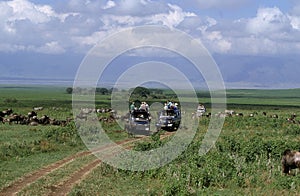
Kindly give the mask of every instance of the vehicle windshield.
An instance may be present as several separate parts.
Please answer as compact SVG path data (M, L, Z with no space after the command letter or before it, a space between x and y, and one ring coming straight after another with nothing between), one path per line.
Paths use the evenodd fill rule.
M150 121L142 120L135 120L134 122L138 124L148 124L149 122Z

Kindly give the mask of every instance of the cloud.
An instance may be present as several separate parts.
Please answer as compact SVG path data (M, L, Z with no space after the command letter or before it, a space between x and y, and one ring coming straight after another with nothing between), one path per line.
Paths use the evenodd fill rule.
M1 13L0 16L0 27L2 27L0 30L0 39L2 43L0 47L0 51L10 51L27 50L31 51L34 47L34 51L50 53L65 52L66 50L61 48L62 46L55 45L54 43L57 43L63 40L62 31L66 29L59 29L59 27L62 27L65 22L69 17L73 17L79 14L70 12L64 13L59 13L55 12L53 8L49 5L45 5L35 4L29 1L25 0L13 0L11 1L6 1L0 2ZM45 45L42 47L40 46Z
M167 14L164 13L160 14L153 15L151 18L151 22L149 23L160 24L160 23L162 24L169 27L170 28L176 27L178 25L187 17L192 17L196 16L196 14L191 12L184 12L180 7L176 5L168 4L168 5L170 8L169 13Z
M288 17L290 21L290 25L291 25L293 29L298 30L300 30L300 16L294 16L288 15Z
M141 16L123 15L118 15L106 14L101 17L101 19L104 24L104 28L108 29L117 26L125 27L129 27L138 25L153 24L159 24L167 26L171 28L175 27L181 23L185 18L190 17L196 16L196 14L189 12L185 12L179 7L175 5L169 4L168 5L169 9L167 13L161 13L150 15Z
M101 8L105 9L109 9L116 6L116 3L114 1L110 0L108 1L107 1L106 5Z
M212 53L225 53L230 54L253 55L282 55L291 53L298 54L300 53L298 41L300 37L299 29L300 25L300 17L281 11L278 7L262 7L257 9L257 13L254 17L242 18L235 20L227 20L219 21L215 19L211 19L211 23L203 23L197 28L201 33L199 37Z
M33 48L33 50L39 53L52 54L60 54L65 52L65 50L58 42L54 41L53 42L49 42L42 46L37 48Z
M256 17L253 18L248 20L247 26L247 30L251 33L257 34L264 33L276 32L280 31L285 30L290 27L289 26L289 19L287 15L283 14L279 8L276 7L272 8L260 8L258 9Z
M226 53L230 50L232 45L231 42L225 39L220 31L214 31L210 32L206 32L204 33L202 38L203 40L210 49L211 51L219 53Z
M286 53L299 51L299 46L298 42L294 41L300 39L300 12L295 7L291 12L287 13L282 11L277 7L259 7L254 17L242 18L234 20L230 19L222 19L206 15L200 12L186 11L189 9L182 4L168 3L164 1L138 0L124 0L116 1L112 0L102 1L95 1L87 0L83 1L69 0L65 7L60 7L59 11L54 5L40 4L33 3L27 0L0 1L0 39L1 43L0 48L1 51L8 51L29 50L39 52L78 52L85 53L97 43L109 35L125 28L143 25L162 25L172 28L177 28L186 32L203 42L208 49L213 53L252 54L267 54ZM220 1L213 0L208 2L198 1L198 6L215 7L229 7L232 5L245 5L249 0L236 1L238 0Z
M86 52L91 47L97 43L106 36L122 29L138 25L153 24L161 24L172 28L177 26L187 18L195 15L194 13L186 12L180 7L176 5L147 0L141 0L137 1L129 0L123 0L117 3L111 0L108 1L103 4L98 1L81 1L69 0L65 8L58 12L53 6L33 3L28 0L13 0L0 3L1 12L0 15L0 36L0 41L4 41L0 50L15 51L21 48L25 50L33 50L43 52L47 50L54 52L67 52L67 50ZM53 43L61 43L55 47ZM12 47L8 50L9 45Z
M11 1L8 1L0 3L4 6L9 7L11 11L7 16L8 17L8 21L25 20L27 19L31 21L32 23L36 24L49 22L52 18L58 18L62 23L69 14L59 14L55 12L51 6L47 5L37 5L30 2L26 0L15 0Z

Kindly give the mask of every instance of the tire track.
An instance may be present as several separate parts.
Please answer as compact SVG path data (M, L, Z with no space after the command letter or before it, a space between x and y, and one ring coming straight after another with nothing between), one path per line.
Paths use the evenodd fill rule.
M60 184L50 191L53 191L48 195L53 196L60 195L58 196L66 195L70 192L75 185L78 184L88 176L93 170L97 168L102 161L98 159L97 159L86 165L80 170L74 173L73 174L68 180ZM160 139L164 139L174 134L174 132L166 132L165 135L161 135L160 138ZM112 154L112 151L108 152L110 153L107 157L113 156L115 154L119 153L119 151L117 151ZM126 149L130 149L133 147L131 146L127 146ZM140 139L143 139L147 137L144 137ZM132 141L134 142L138 141L136 140ZM124 142L123 146L125 144Z
M80 152L65 158L49 165L44 167L43 168L33 172L34 173L27 174L21 178L14 182L8 186L3 188L0 192L0 196L14 195L16 194L26 186L30 184L44 176L60 168L78 158L92 154L94 152L100 151L108 148L114 145L115 144L111 144L96 149L92 151L86 151ZM120 145L134 142L139 140L143 138L135 138L133 139L127 139L120 141L116 142L116 144Z
M83 167L78 171L72 174L72 175L68 180L57 186L52 186L51 191L48 195L51 196L55 196L59 195L59 196L63 195L67 195L71 190L75 184L78 184L81 180L81 178L83 178L86 176L97 167L101 162L101 160L97 159L89 163Z
M25 187L38 180L44 176L64 166L65 165L70 163L76 159L85 156L91 155L92 153L96 153L101 151L110 149L110 147L114 148L115 144L124 146L128 144L133 144L133 143L144 139L149 137L143 136L138 138L132 138L119 141L115 143L104 146L94 149L91 151L86 151L80 152L70 156L51 164L31 173L26 175L14 182L8 186L3 188L0 192L0 196L16 195L20 191ZM78 183L95 168L102 162L98 159L89 163L84 166L77 172L73 173L69 179L61 185L51 187L51 193L49 194L56 195L66 195L72 189L74 185ZM173 133L167 132L163 135L161 135L161 140L174 134ZM59 187L66 187L65 190ZM128 149L132 147L129 145Z

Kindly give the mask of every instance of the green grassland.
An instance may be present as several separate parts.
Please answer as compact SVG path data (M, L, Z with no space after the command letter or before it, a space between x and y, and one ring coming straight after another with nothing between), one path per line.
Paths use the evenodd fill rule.
M282 176L280 163L281 153L287 148L300 150L300 125L287 122L286 118L295 113L299 116L295 118L300 121L300 89L276 90L247 90L227 90L227 108L244 113L244 117L226 117L222 131L214 147L205 155L199 156L198 151L209 124L209 118L200 119L196 136L186 151L175 160L159 169L141 172L135 172L125 171L103 164L86 177L82 182L74 187L69 195L193 195L297 195L300 187L300 175ZM5 123L0 125L0 189L26 174L75 153L86 149L77 132L75 125L71 123L65 127L40 125L35 127ZM0 110L11 108L17 113L27 114L34 107L41 106L45 109L38 112L38 116L45 114L58 119L64 119L72 116L72 95L67 93L65 87L33 86L0 86ZM52 181L57 181L59 176L63 179L72 171L88 160L84 159L67 166L64 172L58 173L52 178L46 176L25 189L21 194L30 194L43 195L45 190L39 189L43 183L47 183L51 186ZM105 128L110 137L117 141L129 137L115 124L106 124ZM149 150L165 144L154 139L139 143L135 146L135 150ZM96 107L109 107L110 95L96 95ZM164 102L168 98L175 98L171 91L166 91L156 99L152 97L145 100L150 103L155 102ZM199 91L197 94L200 102L204 103L210 112L210 96L208 91ZM255 117L249 117L248 114L256 112ZM273 114L277 114L279 118L269 118ZM267 116L262 115L262 112L267 112ZM189 102L189 96L184 100Z

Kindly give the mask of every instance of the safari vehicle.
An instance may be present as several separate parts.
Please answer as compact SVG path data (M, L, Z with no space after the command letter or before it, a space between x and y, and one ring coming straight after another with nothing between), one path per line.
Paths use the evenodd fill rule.
M133 110L129 115L129 117L125 125L125 129L129 134L138 135L150 135L150 124L151 118L150 113L144 110Z
M159 114L158 121L156 124L156 127L158 131L161 130L174 131L178 129L180 125L181 121L181 113L179 109L173 110L175 109L170 109L166 110L162 110Z

